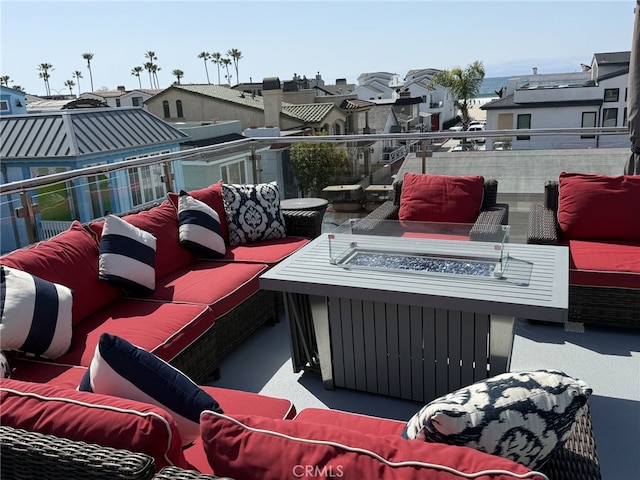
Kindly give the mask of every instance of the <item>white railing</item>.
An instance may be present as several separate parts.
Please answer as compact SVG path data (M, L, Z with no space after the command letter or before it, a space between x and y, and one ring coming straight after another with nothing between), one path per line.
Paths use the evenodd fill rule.
M71 221L57 221L41 220L39 223L40 235L39 239L47 239L52 237L69 229L69 228L73 222Z

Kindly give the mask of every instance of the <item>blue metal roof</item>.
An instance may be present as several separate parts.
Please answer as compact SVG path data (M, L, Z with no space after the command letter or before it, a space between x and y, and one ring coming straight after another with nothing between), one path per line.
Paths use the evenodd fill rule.
M11 115L0 117L0 157L7 159L63 158L84 156L142 147L181 142L189 136L143 109L137 107L125 108L92 108L51 112L39 114Z

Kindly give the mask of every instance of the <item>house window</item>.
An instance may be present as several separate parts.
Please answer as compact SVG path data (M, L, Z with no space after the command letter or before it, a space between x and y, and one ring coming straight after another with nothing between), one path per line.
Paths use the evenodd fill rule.
M617 122L618 108L609 108L607 109L603 109L603 114L602 127L617 127Z
M177 117L181 118L184 117L183 111L182 102L181 100L176 100L176 103Z
M169 118L171 117L170 113L169 102L165 100L164 102L163 100L163 106L164 118Z
M167 193L165 184L162 182L163 170L162 164L151 165L129 169L128 172L131 196L133 206L139 206L159 200L164 199ZM129 160L170 153L169 149L161 152L155 152L151 155L144 155L129 157L124 160Z
M582 120L581 127L586 128L596 127L596 123L597 113L595 112L582 112ZM582 135L581 138L595 138L595 135Z
M3 112L8 112L9 110L9 102L6 100L0 100L0 111Z
M628 122L627 113L627 107L625 107L623 111L623 127L627 126L627 120Z
M617 88L614 88L610 89L605 89L604 94L604 102L618 102L619 98L619 89Z
M221 166L221 175L222 179L225 183L234 184L242 184L246 183L245 162L246 161L242 160L237 162Z
M142 97L132 97L132 105L136 107L142 107L143 105L143 101Z
M118 98L116 98L116 107L121 107L121 100Z
M517 117L517 124L516 129L531 129L531 114L519 114ZM517 140L529 140L531 136L517 136Z

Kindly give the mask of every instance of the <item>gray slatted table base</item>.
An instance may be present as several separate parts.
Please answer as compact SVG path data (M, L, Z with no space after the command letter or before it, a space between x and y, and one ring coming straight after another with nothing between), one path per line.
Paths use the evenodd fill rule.
M508 371L514 335L514 317L541 319L549 321L565 321L568 301L568 257L566 248L531 245L510 245L509 250L514 259L512 275L528 275L528 282L521 284L490 279L483 281L438 276L349 270L330 264L327 238L323 235L261 276L261 288L284 292L285 311L290 323L293 370L309 369L319 371L326 388L342 387L421 401L427 401L489 376ZM428 243L428 247L462 249L489 248L481 243L436 241Z

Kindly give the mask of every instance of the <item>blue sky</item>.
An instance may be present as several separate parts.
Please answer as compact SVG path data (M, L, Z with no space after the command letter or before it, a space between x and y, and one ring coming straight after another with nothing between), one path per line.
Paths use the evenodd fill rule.
M630 50L635 0L573 1L512 0L504 1L375 1L298 0L294 1L162 1L52 1L0 0L0 72L32 94L44 94L44 85L36 69L40 63L52 63L50 83L53 92L69 93L64 84L76 69L83 71L82 91L89 91L89 74L81 53L93 52L92 68L95 89L115 89L119 84L131 89L139 87L137 78L131 75L132 68L145 62L144 52L151 50L156 53L161 87L167 87L176 79L170 73L176 68L185 72L182 83L207 83L204 63L198 56L201 51L225 53L234 47L242 52L238 76L241 83L276 76L283 80L291 79L294 73L312 78L318 71L329 85L341 77L354 84L361 73L379 71L398 73L402 78L409 70L423 68L449 69L479 60L484 63L487 77L528 74L535 65L540 73L579 71L580 63L590 63L594 53ZM209 74L212 83L217 83L217 67L209 62ZM150 88L146 72L141 76L143 88ZM229 70L233 84L238 81L233 66Z

